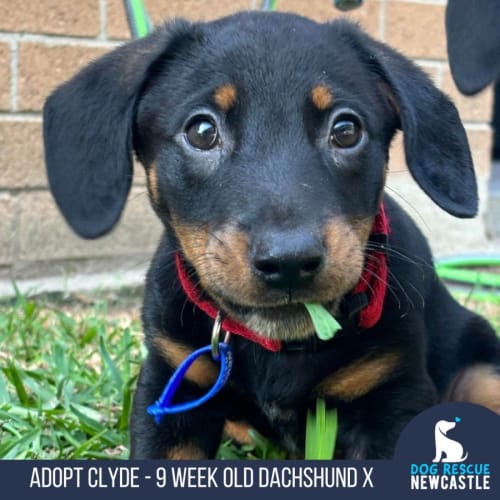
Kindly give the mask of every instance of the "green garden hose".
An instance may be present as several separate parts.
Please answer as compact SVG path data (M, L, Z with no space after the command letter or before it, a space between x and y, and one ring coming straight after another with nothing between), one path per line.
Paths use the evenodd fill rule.
M124 5L131 34L133 38L139 38L147 35L151 30L151 23L147 14L142 0L124 0Z
M486 254L484 255L474 255L454 256L438 259L435 265L438 275L445 281L450 284L452 291L456 285L469 287L469 294L471 299L481 301L494 302L498 303L500 300L500 255L492 254ZM495 268L499 272L493 272Z
M276 8L277 0L263 0L261 4L261 10L275 10Z

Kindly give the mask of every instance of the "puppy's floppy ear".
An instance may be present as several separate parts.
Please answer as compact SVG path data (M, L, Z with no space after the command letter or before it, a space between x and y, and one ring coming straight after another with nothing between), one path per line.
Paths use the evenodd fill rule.
M70 226L82 237L93 238L100 236L111 230L119 218L125 203L132 182L132 137L133 119L137 98L148 75L148 70L158 58L165 54L178 38L189 32L189 24L179 21L159 28L149 36L124 45L102 57L86 67L70 80L58 88L47 100L43 109L45 158L50 187L60 209Z
M483 0L479 3L468 0L449 0L446 9L446 21L447 45L450 68L455 82L459 90L463 93L469 95L475 94L494 81L500 79L500 2L496 0Z
M429 79L417 66L394 50L358 31L352 29L350 33L353 42L363 54L365 62L378 73L388 87L399 117L404 136L405 157L411 174L418 184L435 203L452 215L465 218L476 215L478 208L478 200L476 180L466 134L455 106L444 94L435 87Z

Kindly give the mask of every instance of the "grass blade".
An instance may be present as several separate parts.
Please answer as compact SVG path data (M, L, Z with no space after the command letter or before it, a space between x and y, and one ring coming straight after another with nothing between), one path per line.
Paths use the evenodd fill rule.
M317 399L315 413L308 411L306 423L306 434L305 459L328 460L334 456L338 427L338 416L336 408L331 409L327 409L324 399Z
M103 337L100 335L99 342L99 350L103 360L106 366L110 372L114 381L116 389L121 392L123 385L123 379L116 365L111 358L108 351L105 346Z
M19 400L23 406L29 406L30 402L28 394L22 380L22 376L16 366L11 362L9 362L7 367L4 370L5 375L14 387L16 393Z
M9 403L11 399L9 393L7 389L7 385L5 381L4 376L1 370L0 371L0 405L4 404Z

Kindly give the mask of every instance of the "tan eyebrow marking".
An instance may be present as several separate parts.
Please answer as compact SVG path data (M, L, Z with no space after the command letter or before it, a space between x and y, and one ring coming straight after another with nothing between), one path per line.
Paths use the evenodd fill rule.
M332 106L333 102L333 93L330 88L323 84L319 84L312 88L311 94L311 98L314 105L319 111L324 111Z
M237 90L235 86L231 83L227 83L217 88L214 93L214 100L217 105L225 112L226 112L234 106L236 102L237 96Z

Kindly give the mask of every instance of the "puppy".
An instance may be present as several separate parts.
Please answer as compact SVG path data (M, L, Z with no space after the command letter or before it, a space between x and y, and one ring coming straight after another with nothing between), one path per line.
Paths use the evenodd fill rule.
M435 441L436 455L432 462L462 462L467 459L468 453L464 451L462 444L455 440L447 436L448 432L456 427L457 421L453 421L439 420L435 426Z
M466 136L455 107L411 62L346 21L321 24L291 14L246 12L207 23L169 22L146 38L126 44L89 65L49 96L44 109L44 137L48 177L55 200L71 227L84 238L96 238L110 231L119 219L131 185L133 151L146 170L151 204L166 228L146 278L143 322L148 353L140 373L131 420L131 457L136 458L213 458L224 430L252 426L286 450L289 457L303 457L306 413L319 397L338 410L339 428L336 456L348 459L391 458L400 431L412 417L440 400L452 384L465 400L472 393L480 400L482 383L465 384L477 364L488 368L488 384L498 384L499 342L488 322L457 304L436 276L429 247L416 225L384 191L390 143L397 129L402 129L408 167L417 184L444 210L458 217L473 217L477 210L476 183ZM151 408L178 366L196 350L209 344L214 336L214 352L204 351L185 374L171 403L181 412L151 415ZM320 340L304 304L320 304L336 317L342 329L331 339ZM217 351L220 321L220 330L232 332L229 354ZM228 365L222 381L219 373L222 360ZM219 391L209 391L215 382Z

